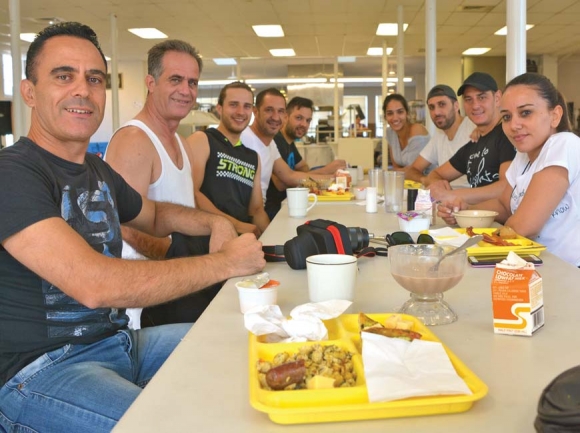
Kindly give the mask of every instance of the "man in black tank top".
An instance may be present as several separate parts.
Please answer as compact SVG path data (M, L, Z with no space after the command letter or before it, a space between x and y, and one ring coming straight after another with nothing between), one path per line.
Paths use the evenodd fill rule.
M250 121L253 105L253 93L247 84L240 82L234 82L225 86L221 91L218 99L217 110L220 115L221 121L217 128L212 128L192 134L187 140L193 159L192 164L195 198L197 207L206 211L224 216L232 222L238 233L254 233L258 238L270 222L263 207L262 194L260 182L260 168L258 155L255 151L245 147L240 140L240 135Z

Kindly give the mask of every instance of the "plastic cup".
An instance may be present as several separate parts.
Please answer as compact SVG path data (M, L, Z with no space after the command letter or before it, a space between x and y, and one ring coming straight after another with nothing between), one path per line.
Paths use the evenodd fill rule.
M384 204L386 212L394 213L403 211L404 195L404 188L405 172L388 171L384 171L384 185L385 197Z
M240 307L241 312L245 313L255 307L267 305L276 305L277 301L277 295L278 287L260 288L249 288L241 286L239 283L236 283L236 287L238 291Z
M372 187L376 187L377 189L377 194L381 196L384 192L383 185L384 187L383 174L383 170L379 169L372 169L368 171L369 175L369 185Z

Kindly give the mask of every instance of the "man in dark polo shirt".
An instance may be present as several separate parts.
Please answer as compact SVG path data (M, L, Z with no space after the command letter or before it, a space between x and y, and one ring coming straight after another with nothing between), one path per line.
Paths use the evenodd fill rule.
M309 172L310 168L306 162L301 156L295 144L295 140L300 139L305 136L308 131L313 115L313 101L307 98L299 97L294 97L288 103L286 109L287 117L281 129L274 138L277 147L282 158L292 170L305 172ZM266 195L265 209L271 220L275 216L280 209L281 203L286 197L286 185L273 174ZM311 171L312 173L333 175L337 170L346 166L345 160L335 160L325 166Z

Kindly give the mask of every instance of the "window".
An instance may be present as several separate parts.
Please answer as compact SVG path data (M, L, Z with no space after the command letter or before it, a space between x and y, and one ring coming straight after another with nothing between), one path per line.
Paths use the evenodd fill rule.
M14 84L12 66L12 55L4 53L2 56L2 62L3 84L3 92L5 96L13 96L13 92ZM22 62L22 79L26 78L25 77L25 60L23 57Z
M342 118L343 136L347 136L351 126L355 123L356 115L357 113L355 109L348 109L349 106L357 104L362 108L363 114L367 117L361 122L368 125L368 97L365 95L358 96L356 95L345 95L343 98L343 106L340 111L344 114Z

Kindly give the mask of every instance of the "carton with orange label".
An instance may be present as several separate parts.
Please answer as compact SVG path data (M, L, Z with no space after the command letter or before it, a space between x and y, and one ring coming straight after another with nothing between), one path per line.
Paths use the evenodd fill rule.
M507 259L496 265L491 283L493 314L494 332L498 334L504 334L530 336L544 325L544 313L542 279L532 263L527 263L514 253L510 252Z

